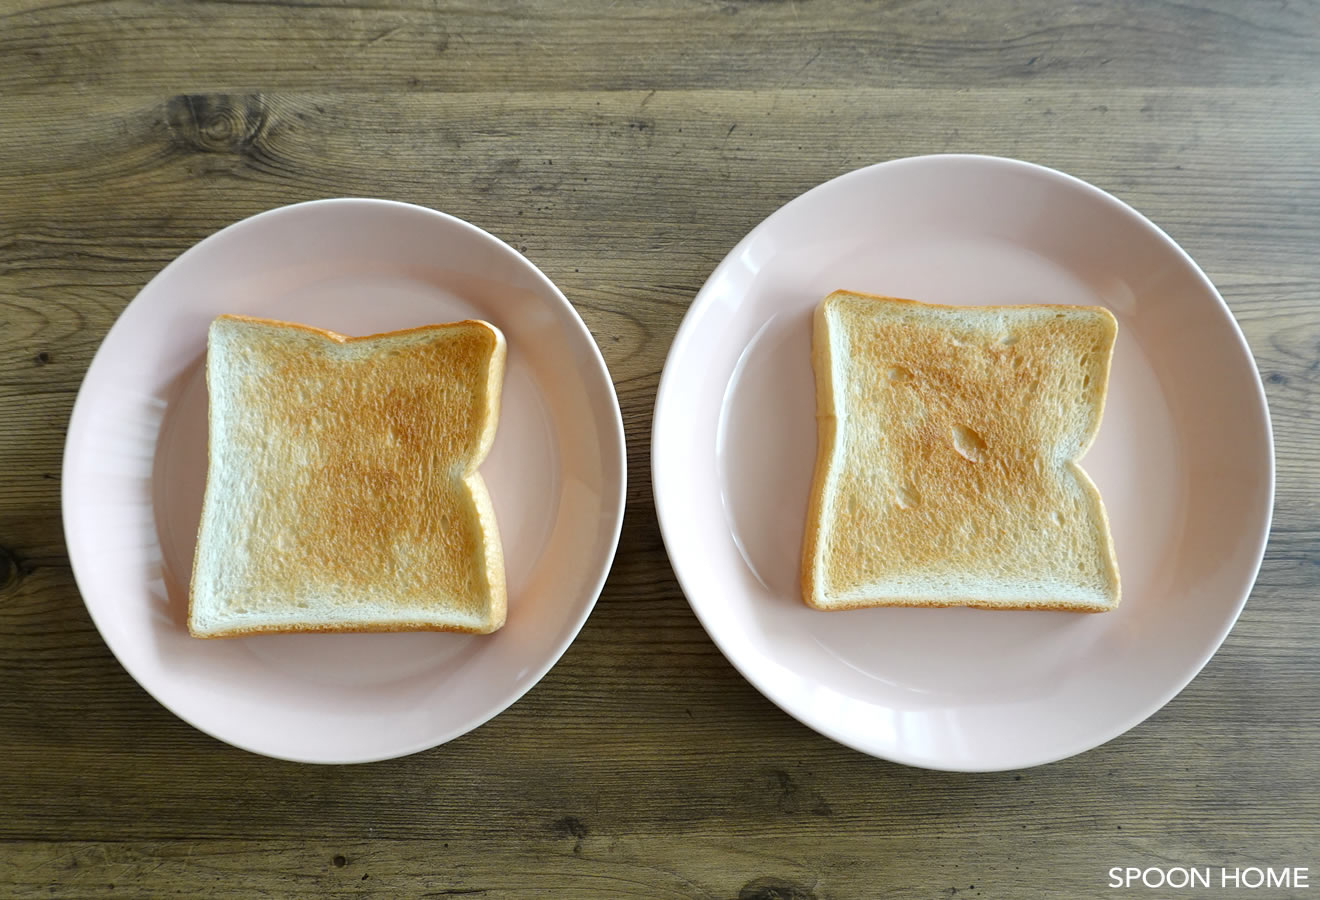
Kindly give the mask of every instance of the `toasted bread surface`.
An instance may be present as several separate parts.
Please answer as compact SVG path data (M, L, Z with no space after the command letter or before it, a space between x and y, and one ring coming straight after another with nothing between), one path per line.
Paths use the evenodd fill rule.
M1118 570L1104 506L1097 489L1077 463L1094 439L1102 417L1117 322L1102 308L1058 306L953 307L840 291L818 306L813 329L813 362L817 383L818 449L803 550L802 592L808 605L827 610L874 606L970 606L1000 609L1051 609L1098 612L1113 608L1121 597Z
M189 629L200 638L276 632L443 630L486 633L502 626L506 613L503 555L493 509L477 467L490 449L498 421L505 352L503 335L487 322L469 321L354 338L295 324L223 315L210 326L207 371L210 404L209 469L190 594Z

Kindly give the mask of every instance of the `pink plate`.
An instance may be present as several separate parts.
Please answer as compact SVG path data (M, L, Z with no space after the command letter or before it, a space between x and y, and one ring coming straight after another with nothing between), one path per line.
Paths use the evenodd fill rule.
M566 650L595 604L616 549L622 519L626 471L622 421L611 379L592 336L565 297L534 265L504 243L468 223L422 207L380 200L338 199L298 204L254 216L209 237L171 263L145 287L113 326L91 364L75 405L65 449L62 506L69 553L87 608L109 647L135 679L175 714L217 738L257 753L299 761L343 764L390 758L429 748L463 734L504 710L535 684ZM468 318L484 318L504 330L509 352L497 441L482 467L502 533L509 590L508 624L493 636L445 634L285 635L209 641L190 638L185 627L188 586L206 471L205 339L210 320L222 312L271 317L358 335Z
M949 155L898 160L848 173L793 200L754 229L714 271L689 310L669 354L656 403L652 445L654 494L666 548L690 603L715 643L748 680L791 715L837 741L878 757L929 768L977 771L1021 768L1075 755L1123 733L1162 707L1200 671L1231 629L1254 582L1269 531L1274 473L1272 440L1262 385L1245 341L1220 295L1192 260L1156 226L1114 197L1062 173L1009 159ZM811 311L828 292L840 288L951 304L1099 304L1113 311L1120 325L1103 428L1082 465L1096 480L1109 512L1123 581L1123 604L1106 614L920 609L810 610L799 597L800 548L816 441L810 344Z

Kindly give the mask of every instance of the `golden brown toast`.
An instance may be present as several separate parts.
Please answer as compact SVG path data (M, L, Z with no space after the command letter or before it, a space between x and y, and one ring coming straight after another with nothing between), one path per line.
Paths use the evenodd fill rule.
M998 609L1109 610L1120 601L1119 575L1107 518L1099 493L1077 462L1091 445L1102 417L1117 323L1107 309L1063 306L953 307L840 291L828 296L815 313L813 360L817 380L818 452L807 518L802 583L805 602L824 611L872 606L969 606Z
M504 336L488 322L468 321L355 338L294 324L236 316L221 316L210 327L206 376L210 395L210 464L192 581L188 627L199 638L283 632L443 630L488 633L502 626L506 612L503 558L494 512L477 468L490 449L498 420L505 354Z

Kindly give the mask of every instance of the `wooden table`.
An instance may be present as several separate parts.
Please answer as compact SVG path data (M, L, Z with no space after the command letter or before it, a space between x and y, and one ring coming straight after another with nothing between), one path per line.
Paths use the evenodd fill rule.
M816 900L855 898L1161 896L1109 888L1110 866L1305 866L1320 886L1320 487L1320 280L1320 7L1313 3L1224 1L1060 4L1017 0L838 3L673 2L441 4L412 0L184 4L7 0L0 38L0 896L529 896ZM1044 768L994 775L941 775L878 761L831 743L780 712L736 674L700 628L677 586L663 550L650 494L648 448L652 404L666 350L693 295L731 245L780 204L832 176L888 157L966 150L1025 158L1087 178L1146 212L1196 257L1225 295L1259 360L1274 418L1279 472L1275 529L1259 582L1237 627L1203 674L1161 713L1109 745ZM458 741L404 759L365 766L319 767L268 761L197 733L151 699L115 662L88 618L71 575L60 526L60 454L74 395L98 342L141 285L177 254L221 226L275 205L335 195L381 196L424 204L473 221L526 252L571 298L600 344L617 384L629 441L630 495L618 560L593 616L560 664L512 709Z

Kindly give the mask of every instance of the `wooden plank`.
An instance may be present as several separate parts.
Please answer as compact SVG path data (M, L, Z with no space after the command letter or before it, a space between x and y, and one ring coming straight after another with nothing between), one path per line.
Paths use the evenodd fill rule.
M524 834L439 835L429 840L387 841L352 838L335 841L192 841L81 843L23 842L0 856L0 880L13 886L13 897L125 897L175 893L197 897L471 897L483 900L520 900L550 896L668 900L865 900L879 896L909 900L949 897L1080 898L1113 896L1108 869L1125 862L1163 857L1211 871L1212 889L1178 890L1176 897L1222 897L1220 866L1254 864L1249 834L1231 830L1212 837L1192 830L1158 834L1140 826L1117 830L1111 853L1095 853L1085 846L1090 835L1084 821L1065 831L1043 825L987 839L970 832L942 834L937 840L938 856L913 856L905 833L841 833L825 842L790 834L770 845L748 845L736 834L693 831L691 846L679 846L662 835L601 833L591 821L567 815L554 821L530 823ZM873 866L884 866L883 883L875 876ZM1018 784L1014 791L1028 794L1030 787Z
M182 82L218 90L266 89L343 92L386 91L646 90L727 84L750 90L808 87L964 87L972 85L1103 86L1216 86L1317 84L1314 50L1320 35L1320 11L1311 3L1141 3L1039 4L993 0L962 7L941 2L754 3L743 0L684 0L665 4L510 2L444 8L417 0L176 4L135 0L104 3L18 3L0 23L0 94L64 94L67 88L108 93L173 89Z
M1071 172L1122 196L1183 239L1194 235L1210 243L1218 265L1251 267L1304 247L1320 210L1310 153L1320 106L1312 89L1042 92L1019 87L1011 90L717 91L340 96L231 94L144 96L107 102L90 115L78 97L52 98L29 125L24 97L0 99L0 117L21 123L0 140L0 184L9 198L4 239L18 266L43 243L66 242L77 261L109 280L123 255L153 254L161 263L220 225L281 203L332 195L380 195L436 206L484 226L535 256L572 254L581 269L583 232L609 224L614 252L720 258L730 236L740 235L779 205L816 184L863 164L919 153L972 151L1026 158ZM1208 127L1197 111L1211 105L1226 126Z

